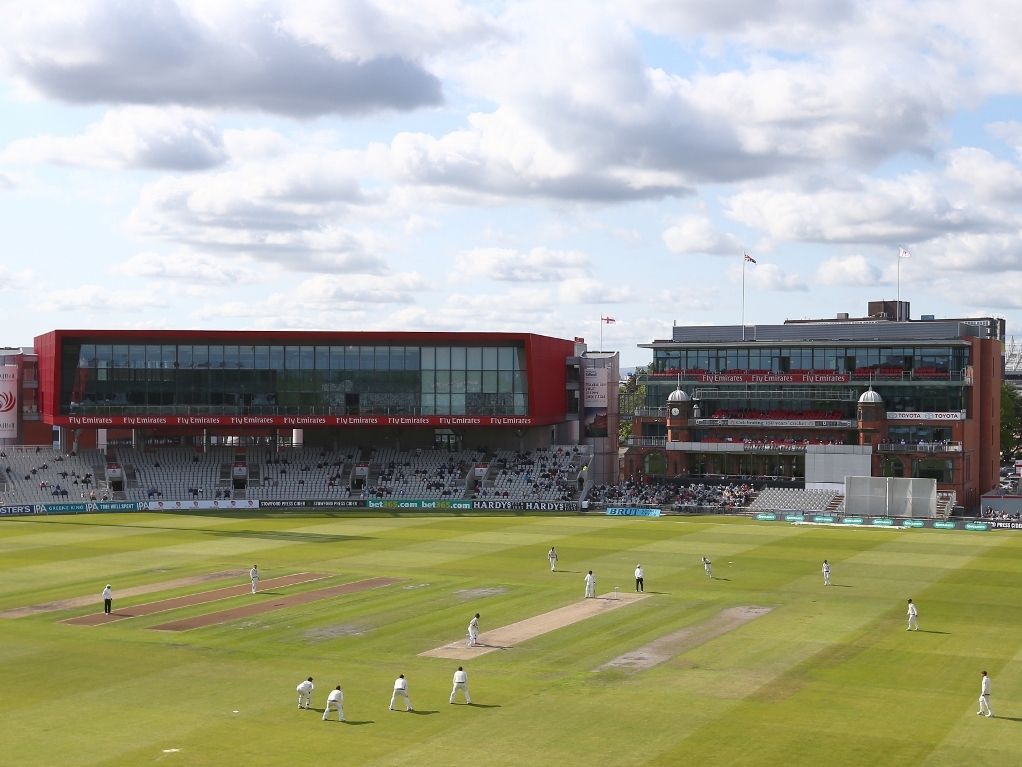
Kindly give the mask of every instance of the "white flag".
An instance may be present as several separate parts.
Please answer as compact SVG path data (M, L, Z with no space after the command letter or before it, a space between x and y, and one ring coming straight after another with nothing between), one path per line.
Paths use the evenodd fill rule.
M899 257L903 258L907 258L911 257L911 255L908 251L903 248L899 248Z

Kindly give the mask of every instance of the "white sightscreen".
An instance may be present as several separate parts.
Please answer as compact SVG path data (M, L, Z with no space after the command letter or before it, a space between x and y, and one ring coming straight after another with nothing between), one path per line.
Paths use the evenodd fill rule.
M882 477L848 476L845 480L845 514L856 516L881 516L927 518L936 518L936 481L932 479L909 479Z

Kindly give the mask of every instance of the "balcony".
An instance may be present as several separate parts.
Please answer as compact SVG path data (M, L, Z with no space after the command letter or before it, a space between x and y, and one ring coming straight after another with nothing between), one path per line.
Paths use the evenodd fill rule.
M876 446L878 452L891 453L941 453L962 452L962 442L942 442L928 443L920 442L918 443L881 443Z
M635 408L633 413L635 417L643 417L666 418L667 414L667 407L641 407L639 408Z

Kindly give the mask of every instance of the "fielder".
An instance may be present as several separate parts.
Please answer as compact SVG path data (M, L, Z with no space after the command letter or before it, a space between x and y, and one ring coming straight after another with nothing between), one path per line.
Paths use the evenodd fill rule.
M986 717L993 717L994 715L990 706L989 700L991 692L991 681L986 671L981 671L981 694L979 698L979 708L978 715L983 715L985 710Z
M104 604L104 614L112 614L112 589L110 584L107 584L102 593Z
M309 677L306 681L304 681L297 686L297 692L299 693L298 702L298 708L302 709L303 707L308 710L311 706L311 693L314 689L313 678Z
M638 564L635 570L634 577L635 575L635 592L644 592L644 572L641 564Z
M595 590L596 580L591 569L585 577L585 594L584 598L595 598Z
M478 638L480 614L477 613L472 619L468 627L468 633L467 646L471 647L478 644Z
M704 568L704 570L708 577L712 579L712 562L705 557L702 557L702 561Z
M413 708L411 707L407 690L409 685L403 674L400 674L398 678L395 682L389 709L393 711L395 702L398 696L403 697L406 708L406 711L413 711Z
M548 559L550 566L551 572L555 571L556 565L558 558L557 554L554 547L552 547L548 553Z
M466 704L471 705L471 700L467 686L467 674L462 667L458 667L458 669L455 673L453 679L454 686L450 698L450 704L454 704L456 694L459 689L464 693Z
M343 694L339 685L329 694L327 701L322 720L326 721L332 708L337 710L340 722L344 722L343 705Z
M914 630L918 631L919 629L917 622L918 611L912 599L908 599L908 608L907 612L908 620L908 626L906 630Z
M828 561L825 559L822 566L822 571L824 579L824 586L831 585L830 577L831 573L831 567Z
M250 577L252 589L253 594L257 593L259 577L258 566L254 565L250 572Z

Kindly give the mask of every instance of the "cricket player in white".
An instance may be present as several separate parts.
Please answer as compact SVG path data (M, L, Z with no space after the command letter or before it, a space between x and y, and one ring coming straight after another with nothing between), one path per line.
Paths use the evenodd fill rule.
M822 571L824 579L824 585L831 585L830 577L831 571L831 567L828 561L824 559L822 567Z
M253 594L257 593L259 577L258 566L254 565L250 572L250 577L252 589Z
M477 644L478 642L479 622L480 614L477 613L472 619L468 627L468 633L467 646L471 647Z
M466 704L471 704L471 700L467 686L467 674L462 667L458 667L458 669L455 673L453 679L454 686L450 698L450 703L454 705L456 693L459 689L464 693Z
M110 584L107 584L103 590L102 595L104 602L104 614L111 614L112 610L112 588Z
M330 692L323 715L322 720L326 721L332 708L337 710L340 721L344 722L343 705L343 694L339 685L334 690Z
M297 686L297 692L299 693L298 702L298 709L304 708L308 710L311 706L311 692L314 690L313 679L311 676Z
M979 698L979 706L980 710L976 712L979 716L984 714L988 717L993 717L994 715L990 706L989 700L991 692L991 681L986 670L981 672L982 676L981 685L981 694Z
M585 577L585 598L595 598L595 590L596 580L591 569Z
M557 554L554 547L552 547L548 553L548 559L550 566L551 572L555 571L556 565L558 558Z
M702 561L704 568L705 573L712 579L712 563L706 557L702 557Z
M908 599L908 609L907 613L908 619L908 625L907 630L914 630L918 631L919 629L917 622L918 611L912 600L913 599Z
M644 572L641 564L638 564L635 570L634 577L635 575L635 589L637 592L644 591Z
M398 696L403 697L406 707L406 711L413 711L413 708L411 707L407 690L409 684L402 673L395 682L394 685L392 697L390 704L390 710L394 710L394 705Z

